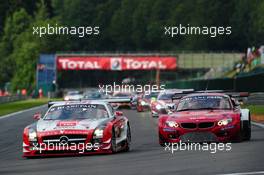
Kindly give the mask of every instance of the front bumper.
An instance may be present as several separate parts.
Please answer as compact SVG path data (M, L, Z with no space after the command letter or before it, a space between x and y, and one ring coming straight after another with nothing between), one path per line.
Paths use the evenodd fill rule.
M206 142L226 142L231 141L237 137L237 136L240 132L240 124L234 124L236 125L220 126L214 126L209 128L197 129L198 128L192 129L187 129L180 127L176 128L162 127L159 128L159 135L160 143L176 143L181 141L182 142L201 142L199 143Z
M23 156L26 157L39 156L43 156L76 155L91 154L112 153L111 142L112 144L111 135L106 131L102 139L93 138L94 129L89 130L62 130L38 132L37 136L37 140L33 141L29 141L28 136L24 134L23 141Z
M111 144L111 140L106 141L108 142L104 142L100 144L97 145L99 146L95 148L90 146L86 146L88 145L88 143L74 146L74 145L63 146L58 144L56 146L55 144L51 145L48 146L47 144L43 143L38 144L38 146L30 144L23 143L23 157L48 156L57 156L78 155L97 154L105 154L112 153Z

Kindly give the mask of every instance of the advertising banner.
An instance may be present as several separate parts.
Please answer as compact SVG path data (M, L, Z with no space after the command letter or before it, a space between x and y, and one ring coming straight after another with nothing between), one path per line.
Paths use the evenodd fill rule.
M124 70L149 70L153 69L168 70L176 69L177 65L176 57L151 56L145 56L137 57L133 56L129 57L130 56L120 57L110 57L88 56L57 56L57 69L60 70L115 70L119 71Z

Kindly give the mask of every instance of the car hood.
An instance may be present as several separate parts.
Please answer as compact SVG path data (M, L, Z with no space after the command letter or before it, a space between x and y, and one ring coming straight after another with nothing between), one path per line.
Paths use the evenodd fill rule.
M89 119L85 119L83 120L39 120L36 125L36 128L38 132L50 131L61 130L68 130L66 129L75 130L89 130L94 129L99 126L104 124L109 120L107 119L103 119L95 120Z
M171 115L171 117L178 121L186 121L190 120L201 121L213 121L220 120L225 118L232 117L234 114L234 112L229 110L205 110L201 111L189 111L177 112Z

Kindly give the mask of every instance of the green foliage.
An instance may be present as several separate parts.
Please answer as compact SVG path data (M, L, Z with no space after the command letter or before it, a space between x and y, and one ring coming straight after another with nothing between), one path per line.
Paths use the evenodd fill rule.
M264 2L256 0L224 0L220 1L216 0L145 0L62 0L45 0L29 1L31 0L19 1L11 0L7 3L0 3L0 87L6 82L12 81L12 86L14 90L17 88L24 88L33 89L34 85L36 64L40 53L54 53L60 51L114 51L173 51L182 49L187 50L220 51L232 51L236 50L244 51L246 47L254 45L258 46L262 44L264 36L264 20L263 16ZM172 38L164 35L164 26L177 26L180 24L194 26L232 26L232 34L229 36L221 36L214 38L207 36L179 36ZM32 26L43 26L48 24L52 25L75 26L100 26L100 36L89 36L82 38L75 36L65 36L47 35L40 38L32 34Z
M264 115L264 105L244 105L243 108L248 108L250 110L251 114L256 115Z
M30 91L34 89L35 83L35 73L37 61L40 53L45 52L52 52L54 48L57 49L60 42L58 37L49 36L42 38L37 37L39 36L32 35L33 30L33 26L43 26L49 24L54 25L57 23L55 19L49 19L47 10L43 2L38 4L38 11L34 15L34 17L30 16L23 8L19 10L14 12L13 15L7 18L2 39L0 44L0 48L1 62L4 63L0 65L0 82L3 83L11 80L12 88L13 90L25 88Z
M15 45L15 41L21 34L26 28L28 28L29 24L31 20L30 16L28 15L24 9L19 9L21 10L16 11L12 16L8 17L5 23L4 31L3 36L1 39L0 48L0 55L1 53L0 60L1 61L0 68L0 84L4 82L7 82L14 74L16 59L12 58L11 55L13 53Z
M38 106L47 104L49 100L62 100L60 99L53 99L43 98L41 99L31 99L19 101L6 103L0 105L0 117L4 115L12 113L23 110Z

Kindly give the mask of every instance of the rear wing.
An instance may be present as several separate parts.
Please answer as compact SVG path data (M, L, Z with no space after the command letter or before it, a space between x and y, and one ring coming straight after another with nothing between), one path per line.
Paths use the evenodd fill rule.
M175 93L172 97L172 101L175 100L181 99L183 97L189 94L197 92L193 89L184 89L186 90L182 90L180 91Z
M200 91L196 91L186 90L188 91L184 91L177 93L176 93L172 96L172 100L179 99L180 99L185 96L189 94L200 93L220 93L230 96L232 98L234 98L240 101L241 100L243 100L243 98L248 97L250 94L247 92L237 92L221 90L214 90Z
M109 99L104 99L92 100L88 100L72 101L49 101L48 104L48 108L49 108L55 104L63 105L81 103L87 103L85 102L89 103L90 101L90 103L94 101L94 102L98 101L96 102L107 102L112 104L119 103L129 103L131 102L131 98L107 98Z
M48 108L49 108L54 105L57 104L65 105L67 101L49 101L48 104Z

